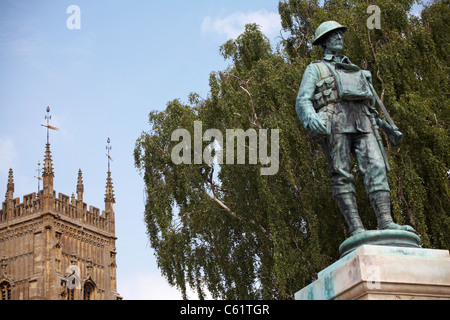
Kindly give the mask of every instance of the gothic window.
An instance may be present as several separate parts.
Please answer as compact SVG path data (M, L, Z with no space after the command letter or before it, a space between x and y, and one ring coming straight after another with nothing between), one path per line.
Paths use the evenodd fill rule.
M8 282L5 281L0 284L0 289L1 293L0 300L11 300L11 284Z
M67 300L74 300L74 289L67 289L68 293L67 298Z
M83 293L84 291L83 298L85 300L94 300L94 291L95 289L92 283L90 282L86 282L84 286L84 288Z

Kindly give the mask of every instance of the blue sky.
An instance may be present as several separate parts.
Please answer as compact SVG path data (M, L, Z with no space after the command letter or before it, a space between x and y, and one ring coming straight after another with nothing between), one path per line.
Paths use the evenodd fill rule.
M143 217L143 182L134 166L133 152L135 141L143 130L148 130L148 113L153 110L163 110L167 102L177 98L186 101L190 92L196 92L205 98L209 92L208 81L210 72L225 69L228 64L219 54L219 45L243 31L245 23L257 22L268 37L275 42L281 28L277 8L278 0L181 1L117 0L43 0L37 1L1 0L0 8L0 203L5 192L9 167L14 169L16 198L37 191L36 169L38 160L43 160L47 132L43 127L46 106L51 106L52 125L61 129L57 132L51 132L50 140L55 174L54 187L56 191L70 196L76 189L78 168L82 169L85 189L84 200L87 204L103 209L107 167L106 140L111 137L111 167L116 199L115 210L116 218L118 291L126 299L178 299L182 296L162 278L147 238ZM69 30L65 21L71 16L66 11L71 4L80 7L81 29Z

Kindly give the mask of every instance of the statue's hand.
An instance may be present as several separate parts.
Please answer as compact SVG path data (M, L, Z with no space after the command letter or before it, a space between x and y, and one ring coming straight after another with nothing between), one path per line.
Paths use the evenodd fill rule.
M310 120L309 124L308 125L310 129L314 135L326 135L327 133L326 127L325 126L322 120L316 115L314 115Z

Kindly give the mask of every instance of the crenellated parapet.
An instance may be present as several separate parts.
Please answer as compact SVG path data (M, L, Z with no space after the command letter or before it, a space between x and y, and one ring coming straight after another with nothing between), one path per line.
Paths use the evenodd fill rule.
M113 235L115 234L113 204L115 201L111 173L108 168L106 183L105 208L102 212L99 208L91 205L88 206L83 200L84 187L81 168L78 172L76 189L77 199L73 193L71 197L61 193L56 197L56 193L53 189L53 179L54 175L51 157L50 145L47 142L46 147L44 160L43 189L36 193L35 192L25 195L22 200L19 198L14 198L14 183L13 170L10 169L8 177L7 190L4 201L0 209L0 227L5 224L11 224L17 221L21 221L26 218L44 214L52 214L57 215L63 218L73 219L76 223L85 225Z
M108 233L113 233L113 229L111 225L112 220L107 217L111 217L105 211L91 205L88 205L81 200L74 199L60 192L56 198L54 191L51 200L51 206L49 210L43 208L42 203L42 190L39 194L33 193L23 196L23 199L17 198L8 201L4 201L0 210L0 226L7 224L11 224L46 213L58 215L62 218L72 219L79 224L81 223Z

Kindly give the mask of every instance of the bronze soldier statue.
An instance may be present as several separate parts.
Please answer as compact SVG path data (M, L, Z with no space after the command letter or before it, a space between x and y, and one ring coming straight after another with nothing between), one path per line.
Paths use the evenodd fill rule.
M352 168L351 153L356 159L360 170L364 176L364 184L377 218L379 230L391 229L396 230L404 230L414 232L413 227L399 225L393 222L391 214L390 197L390 191L386 175L389 168L383 145L378 130L378 125L387 125L379 118L375 107L375 93L371 84L371 73L351 63L348 57L342 54L343 46L343 36L347 28L334 21L328 21L321 24L316 31L313 45L321 45L324 51L323 60L312 62L305 70L296 101L296 111L304 127L311 129L311 136L321 144L324 153L328 161L332 183L332 192L348 225L351 235L356 235L365 231L358 212L356 201L356 193Z

